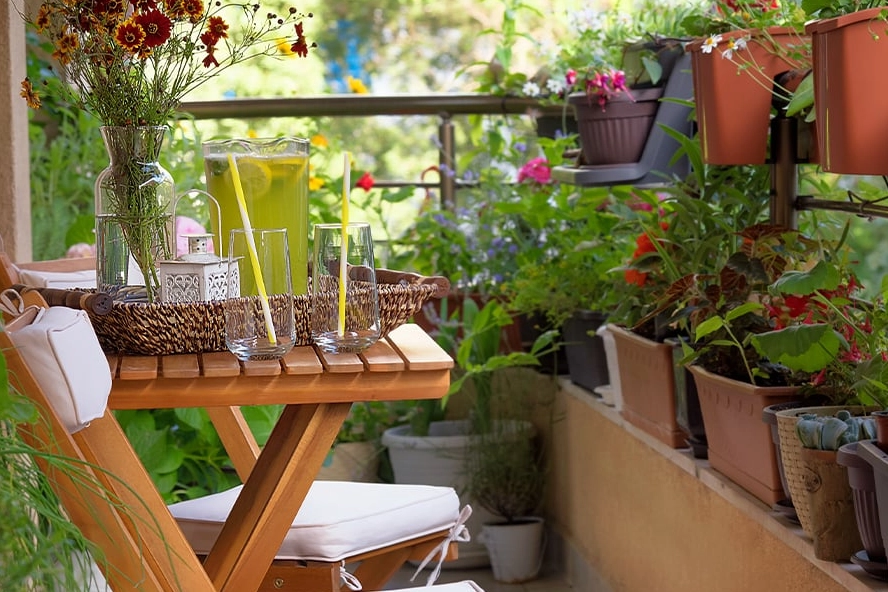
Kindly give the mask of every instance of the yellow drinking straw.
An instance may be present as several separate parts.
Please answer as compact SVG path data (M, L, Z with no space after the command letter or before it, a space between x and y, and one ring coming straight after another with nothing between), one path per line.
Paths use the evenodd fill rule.
M345 330L346 302L347 272L348 236L349 201L350 181L350 156L347 151L344 155L343 189L342 202L342 214L341 218L342 230L341 250L340 255L339 288L338 313L338 334L340 337L344 336Z
M259 292L262 309L266 325L268 339L271 345L277 344L275 331L261 269L259 265L259 261L252 228L247 211L244 193L236 161L233 153L228 153L228 160L236 197L247 241L248 250Z

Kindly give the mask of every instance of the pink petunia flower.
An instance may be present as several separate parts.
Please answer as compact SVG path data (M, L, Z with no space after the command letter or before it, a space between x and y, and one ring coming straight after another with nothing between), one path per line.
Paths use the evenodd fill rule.
M551 170L548 165L548 161L543 157L537 157L527 162L519 169L518 176L518 182L521 183L528 179L540 184L547 184L551 182Z

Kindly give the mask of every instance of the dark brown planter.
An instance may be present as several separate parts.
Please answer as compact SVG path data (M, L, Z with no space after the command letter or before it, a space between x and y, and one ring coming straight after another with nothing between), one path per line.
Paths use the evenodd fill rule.
M677 339L669 339L664 342L673 347L673 356L677 422L688 435L687 443L691 448L695 458L708 459L708 448L705 427L695 382L689 370L679 365L678 361L684 356L680 343Z
M574 108L579 129L583 165L601 165L634 163L640 160L663 93L663 88L648 88L646 89L632 89L629 94L621 93L607 101L604 109L582 92L569 94L568 101Z
M770 428L761 419L764 408L770 405L792 401L797 398L797 389L793 387L759 387L713 374L697 366L690 366L697 388L707 434L709 462L713 468L719 471L769 506L773 506L784 497L776 460L776 448L772 440Z
M841 446L837 454L837 462L847 468L848 481L852 490L856 522L863 547L867 554L868 560L885 562L886 557L884 543L882 539L879 517L879 511L874 474L872 466L858 455L858 441Z
M812 40L816 122L820 131L818 135L820 163L824 170L837 173L872 175L883 175L888 168L888 151L884 150L885 134L888 124L888 82L884 76L874 75L873 65L888 62L888 46L884 38L883 7L876 7L833 18L817 20L805 27Z
M620 386L623 400L621 414L627 421L671 447L684 449L686 435L676 421L676 410L673 355L672 346L647 339L621 327L610 325L610 330L614 337L619 363Z
M597 387L609 384L609 376L603 339L594 333L606 321L606 315L591 311L576 311L574 315L565 321L562 332L563 346L565 353L571 382L591 392Z

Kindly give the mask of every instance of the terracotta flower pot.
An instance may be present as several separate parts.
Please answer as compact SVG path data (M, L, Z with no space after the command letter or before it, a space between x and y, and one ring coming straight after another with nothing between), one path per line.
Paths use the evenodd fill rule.
M673 350L672 346L647 339L621 327L610 325L610 330L614 337L619 363L620 386L623 399L621 414L627 421L673 448L685 448L686 435L677 422L674 377Z
M722 34L722 46L731 40L749 37L747 49L738 51L733 59L724 59L718 48L707 54L702 51L705 38L690 43L687 48L691 55L697 120L704 161L711 164L729 165L746 164L764 164L768 157L768 138L772 98L771 81L775 75L804 65L786 57L785 52L778 49L802 45L806 40L789 27L773 27L768 29L766 35L756 31L738 31Z
M698 366L690 366L696 384L706 430L710 465L771 507L785 497L777 466L776 448L772 440L770 427L761 420L764 408L773 404L787 402L797 399L797 387L759 387L720 376L707 371Z
M805 29L812 37L815 104L820 162L824 170L839 173L881 175L888 171L888 152L884 148L885 137L888 132L888 79L873 68L888 61L888 44L886 40L886 23L878 17L885 8L877 7L833 18L811 22Z

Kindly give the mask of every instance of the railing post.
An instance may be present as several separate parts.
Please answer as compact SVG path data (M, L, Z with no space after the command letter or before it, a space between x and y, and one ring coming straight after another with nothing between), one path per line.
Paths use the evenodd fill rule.
M779 115L771 121L771 176L770 219L771 223L795 229L798 225L796 202L798 189L797 148L797 123L796 119Z
M439 176L441 205L444 209L452 211L455 209L456 167L455 127L450 114L445 112L440 114L439 133L440 150L439 155Z

